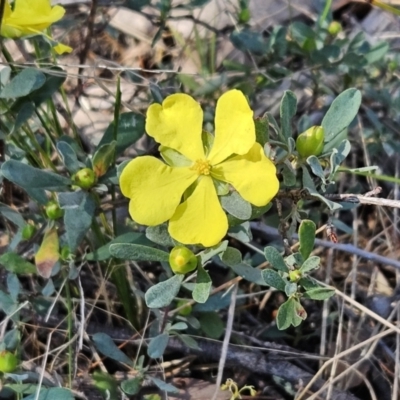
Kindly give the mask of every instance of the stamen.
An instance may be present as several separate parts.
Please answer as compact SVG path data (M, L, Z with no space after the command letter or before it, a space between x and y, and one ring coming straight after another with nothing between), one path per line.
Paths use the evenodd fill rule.
M191 169L196 171L199 175L210 175L211 166L209 162L210 161L199 159L198 159L191 168Z

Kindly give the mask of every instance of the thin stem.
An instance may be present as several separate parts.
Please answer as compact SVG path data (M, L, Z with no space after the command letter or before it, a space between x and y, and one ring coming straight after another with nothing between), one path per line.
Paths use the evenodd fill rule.
M69 387L72 388L73 382L73 364L74 366L73 359L73 348L72 344L73 330L73 323L72 316L73 308L71 298L71 293L68 278L65 271L63 271L64 277L66 280L65 288L66 296L67 315L67 319L68 341L69 341L68 348L68 366L69 364L68 373L68 379Z

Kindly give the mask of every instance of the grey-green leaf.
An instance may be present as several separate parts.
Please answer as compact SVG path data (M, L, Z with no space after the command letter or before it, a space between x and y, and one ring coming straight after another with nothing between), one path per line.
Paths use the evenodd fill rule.
M201 325L201 329L205 332L206 336L215 339L219 339L224 332L225 324L222 320L218 313L214 312L208 312L200 314L199 320Z
M68 171L73 174L77 172L83 165L80 163L74 150L67 142L63 141L59 141L57 144L57 148L60 153L61 156L64 164Z
M133 395L137 394L140 390L142 386L143 382L143 378L141 376L137 376L137 377L127 380L121 382L121 388L125 393L129 395Z
M131 359L116 346L111 337L104 333L97 333L92 336L92 339L97 350L104 355L109 358L128 365L134 365Z
M270 263L273 268L281 271L284 272L288 273L289 271L287 266L282 255L281 255L277 249L271 246L268 246L264 248L264 253L266 260Z
M168 229L167 224L162 224L160 225L154 226L150 226L146 228L146 237L153 242L162 246L168 247L172 247L176 246L173 240L168 231Z
M227 249L228 241L226 240L218 244L218 245L208 248L197 255L199 255L200 256L202 265L203 265L213 257L218 254L222 253Z
M314 256L312 256L305 260L300 269L301 274L309 272L315 269L319 268L320 264L320 257Z
M3 89L0 93L0 98L15 98L22 97L27 95L33 91L41 87L45 83L46 79L45 75L39 70L35 68L25 68L14 77Z
M241 31L235 31L231 34L230 39L234 46L240 50L244 51L248 51L256 55L260 55L264 54L267 50L267 45L263 37L259 32L255 32L248 29L245 29Z
M282 167L281 171L283 178L283 182L285 186L290 187L294 186L296 183L296 175L294 170L286 164L283 164Z
M162 357L168 344L169 339L169 335L167 333L164 333L152 338L149 344L147 351L148 356L151 358L156 359Z
M281 101L280 108L281 125L283 137L286 141L292 136L291 121L295 114L297 110L297 99L294 93L290 91L285 91L284 95Z
M270 269L266 269L262 271L262 277L267 285L277 289L281 291L285 291L286 283L286 282L277 271Z
M308 316L302 306L297 300L293 298L289 298L287 301L280 306L276 319L278 329L281 330L287 329L290 325L297 326Z
M297 291L298 286L297 283L293 282L287 282L285 286L285 294L289 297L296 293Z
M341 93L332 103L321 124L325 132L325 142L328 142L335 138L339 133L346 129L357 115L361 102L361 95L360 91L354 88L350 88Z
M195 285L192 294L193 299L198 303L205 303L209 297L210 291L212 285L212 281L207 271L199 263L197 270L197 277Z
M147 245L151 242L145 237L143 233L137 232L128 232L117 237L107 244L100 247L92 252L86 255L86 259L90 261L103 261L111 258L111 254L109 249L110 245L117 243L122 243L131 244L133 243L143 245Z
M239 276L240 276L247 281L255 283L261 286L265 286L266 284L263 278L262 273L260 270L249 265L242 263L240 264L231 266L232 270Z
M236 192L231 192L230 194L221 197L221 205L228 213L241 220L247 220L251 218L252 212L252 208L250 203L246 201Z
M145 130L145 121L143 115L133 112L128 112L120 114L118 122L116 152L117 156L121 153L127 148L132 145L144 134ZM108 144L114 140L114 136L115 122L113 121L108 127L98 145L97 149L98 149L105 144Z
M169 254L166 252L152 247L135 244L118 243L110 245L109 249L111 254L116 258L127 260L144 261L149 261L168 262L169 258Z
M325 182L325 175L320 162L316 156L312 155L307 158L307 162L310 166L313 173L321 179L324 184Z
M181 284L183 280L184 276L183 274L177 274L165 281L160 282L146 291L145 297L146 305L150 308L160 308L168 306L175 298L179 291Z
M4 204L0 203L0 214L7 219L20 228L25 228L23 227L27 224L26 223L24 219L20 213L12 208Z
M24 400L51 400L55 399L60 400L74 400L75 398L71 391L69 389L59 388L41 388L39 396L36 396L36 392L26 397L24 397Z
M220 258L222 262L226 265L231 267L240 264L242 261L242 255L240 251L238 249L231 247L228 246L224 253L220 254L219 255Z
M59 196L60 206L65 209L64 218L64 222L66 230L67 238L70 249L73 253L78 248L92 223L96 208L96 203L91 194L84 191L76 191L78 192L64 193Z
M307 291L302 295L306 298L307 298L315 300L325 300L331 297L335 294L335 290L333 289L326 288L322 287L316 287L318 288L314 288Z
M179 391L179 389L178 389L172 385L163 381L160 379L147 375L148 379L150 379L157 387L163 391L165 391L171 393L178 393Z
M314 247L316 228L315 223L311 220L302 220L300 225L298 235L299 233L299 238L300 244L299 251L305 261L309 257Z
M70 179L55 173L42 170L23 163L16 160L7 160L2 166L1 171L4 177L16 184L24 189L43 189L51 191L63 190L71 183Z

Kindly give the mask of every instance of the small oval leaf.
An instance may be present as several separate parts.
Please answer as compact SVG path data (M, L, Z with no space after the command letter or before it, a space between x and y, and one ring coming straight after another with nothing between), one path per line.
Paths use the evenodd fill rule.
M116 346L114 342L111 337L104 333L100 333L93 334L92 339L97 350L105 356L109 358L128 365L132 366L133 364L132 360Z
M300 272L303 274L311 271L315 269L319 268L320 264L320 257L314 256L310 257L301 265Z
M168 306L175 298L179 291L184 275L180 274L177 274L165 281L159 283L153 286L145 292L145 297L146 305L150 308L160 308Z
M262 276L264 280L267 285L282 291L285 291L286 283L286 281L281 277L277 271L271 269L267 269L262 271Z
M316 228L315 223L311 220L302 220L300 225L298 235L299 233L299 238L300 244L299 251L305 261L309 257L314 247Z
M168 262L169 258L169 253L155 248L136 244L118 243L110 245L109 250L114 257L126 260L145 261L149 261Z
M198 265L197 272L197 278L192 295L194 300L199 303L205 303L209 297L212 281L207 271L200 265Z
M35 68L25 68L14 77L3 89L0 93L0 98L15 98L22 97L27 95L33 91L41 87L45 83L46 79L45 75L39 70Z
M289 270L285 262L283 257L276 248L275 248L271 246L268 246L264 248L264 253L266 260L270 263L273 268L287 273Z
M162 357L168 344L169 339L169 335L166 333L164 333L152 338L149 344L147 351L148 356L151 358L156 359Z

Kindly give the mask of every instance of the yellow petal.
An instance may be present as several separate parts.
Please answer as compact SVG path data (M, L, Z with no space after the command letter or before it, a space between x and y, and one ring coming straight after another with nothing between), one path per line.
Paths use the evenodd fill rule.
M10 13L6 6L6 12L3 19L3 26L1 32L2 36L9 37L18 37L35 34L45 29L55 22L61 19L65 13L65 9L60 6L51 7L50 0L16 0L14 10Z
M260 144L255 143L251 149L246 155L234 157L212 168L212 176L220 180L230 183L239 193L245 200L256 206L263 206L269 203L277 193L279 189L279 182L276 176L276 167L264 154L263 149Z
M124 169L120 177L120 187L124 196L130 198L129 211L132 218L138 223L151 226L160 224L168 220L174 213L181 200L182 195L187 188L196 180L198 175L192 170L186 167L178 168L173 168L168 166L161 161L151 156L143 156L132 160Z
M12 13L11 7L8 0L6 0L4 6L3 19L9 18Z
M57 54L61 54L68 53L72 52L73 49L69 46L65 45L61 43L58 43L57 45L53 47L53 48Z
M250 108L246 98L240 90L231 90L222 95L217 102L215 120L215 138L214 143L208 158L213 166L223 161L233 154L237 154L242 155L248 152L255 142L255 127L253 117L253 112Z
M226 215L223 211L216 193L212 178L203 176L198 183L193 193L186 201L179 205L169 224L169 232L172 237L183 244L201 244L206 247L209 247L218 244L225 235L228 229L228 223Z
M204 152L201 139L202 129L203 113L199 104L191 97L185 94L175 94L167 97L162 104L152 104L147 111L146 128L147 133L162 145L176 150L188 158L193 161L204 158Z

